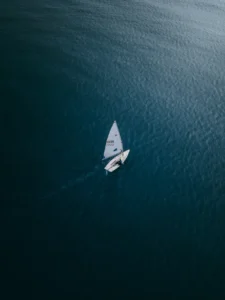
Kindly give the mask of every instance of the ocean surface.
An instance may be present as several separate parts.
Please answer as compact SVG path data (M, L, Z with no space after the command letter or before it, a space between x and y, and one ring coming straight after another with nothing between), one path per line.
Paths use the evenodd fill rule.
M0 24L1 42L0 53L2 181L1 245L4 299L115 299L225 299L225 2L221 0L138 0L70 0L10 1L2 0L0 6ZM107 135L114 120L117 120L125 149L131 150L125 165L112 174L105 174L102 158Z

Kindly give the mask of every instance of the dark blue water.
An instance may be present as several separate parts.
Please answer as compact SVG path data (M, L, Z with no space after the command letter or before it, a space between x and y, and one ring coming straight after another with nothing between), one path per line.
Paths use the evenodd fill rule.
M24 298L35 299L225 299L225 293L225 109L225 4L220 0L158 1L111 1L101 0L85 1L75 0L17 1L10 3L4 1L0 4L1 62L1 145L3 161L2 251L6 298L10 295L15 299L22 293ZM101 160L107 135L114 120L117 120L125 148L131 150L127 163L115 173L106 175Z

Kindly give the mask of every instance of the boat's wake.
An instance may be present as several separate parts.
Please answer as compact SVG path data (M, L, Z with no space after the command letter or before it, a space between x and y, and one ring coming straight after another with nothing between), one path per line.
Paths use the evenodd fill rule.
M41 197L40 198L41 200L46 199L52 198L52 197L57 195L64 191L74 187L75 186L84 182L95 175L99 168L99 166L95 166L93 171L88 172L73 179L68 180L66 184L61 185L58 190L53 191L48 193Z

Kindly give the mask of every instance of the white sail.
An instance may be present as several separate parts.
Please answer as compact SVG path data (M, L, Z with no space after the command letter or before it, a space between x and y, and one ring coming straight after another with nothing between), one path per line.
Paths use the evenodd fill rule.
M106 159L115 155L121 152L123 152L123 146L119 131L116 121L115 120L111 128L108 136L107 139L104 152L104 159Z

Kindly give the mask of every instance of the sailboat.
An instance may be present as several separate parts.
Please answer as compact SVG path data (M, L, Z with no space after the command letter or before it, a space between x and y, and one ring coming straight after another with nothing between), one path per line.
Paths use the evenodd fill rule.
M119 168L125 161L127 158L129 154L130 150L123 151L123 145L119 130L116 121L114 121L107 138L104 152L104 156L103 160L113 157L114 157L105 167L104 169L110 172L112 172ZM113 156L117 155L116 156L116 157Z

